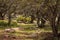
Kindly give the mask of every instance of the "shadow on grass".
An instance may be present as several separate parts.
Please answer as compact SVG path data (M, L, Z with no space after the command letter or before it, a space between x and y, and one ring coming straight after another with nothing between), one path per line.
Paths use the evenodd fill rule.
M42 32L38 35L41 35L39 37L40 39L38 40L54 40L53 33L49 32ZM59 32L57 40L60 40L60 34Z

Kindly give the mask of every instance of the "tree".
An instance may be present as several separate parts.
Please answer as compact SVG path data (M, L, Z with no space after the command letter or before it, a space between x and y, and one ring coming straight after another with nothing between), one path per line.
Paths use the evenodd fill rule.
M10 8L8 12L8 25L12 24L11 23L12 13L15 13L16 10L18 5L17 2L18 1L12 0L14 1L10 4Z
M60 1L59 0L55 0L51 1L52 0L48 1L50 0L45 0L45 5L46 5L48 9L47 14L48 14L48 18L51 24L52 30L54 37L57 37L58 35L58 27L60 19L60 15L59 17L60 13L58 9L59 7L59 3Z
M6 5L6 3L2 0L0 2L0 20L4 20L4 16L5 16L8 9L8 5Z
M37 19L37 23L38 27L42 28L46 26L44 25L47 20L45 16L46 16L46 12L45 14L46 10L44 6L44 1L40 4L40 8L38 8L36 13Z
M14 13L15 12L18 5L16 0L11 0L13 1L9 0L1 0L0 3L0 20L4 20L5 15L7 16L8 15L8 23L10 26L11 20L11 19L12 15L11 17L12 13ZM6 14L7 14L7 15L6 15Z

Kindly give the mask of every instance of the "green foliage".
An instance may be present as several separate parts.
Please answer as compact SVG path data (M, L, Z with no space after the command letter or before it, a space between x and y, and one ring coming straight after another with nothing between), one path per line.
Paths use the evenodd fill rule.
M11 22L10 26L17 27L18 26L17 22Z
M31 20L31 18L30 17L26 17L26 19L25 19L28 24Z
M32 20L31 19L30 17L19 16L17 19L17 22L21 22L28 23Z
M22 21L24 21L25 17L23 17L22 15L17 18L17 22Z
M10 26L9 24L8 26L8 22L4 20L0 20L0 29L3 29L13 27L18 27L19 25L18 26L17 22L11 22Z
M3 20L0 20L0 26L7 26L7 22Z

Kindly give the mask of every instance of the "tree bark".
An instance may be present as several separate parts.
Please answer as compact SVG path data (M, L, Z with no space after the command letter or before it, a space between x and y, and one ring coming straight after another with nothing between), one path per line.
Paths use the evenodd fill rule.
M46 26L43 25L45 24L45 19L44 21L41 17L41 26L42 28Z
M53 16L52 17L51 24L53 35L54 39L53 40L59 39L58 38L58 28L55 21L56 19L55 15Z
M39 29L41 27L40 22L40 18L37 18L37 23Z
M0 13L0 20L4 20L4 15L3 17L2 13Z
M11 23L11 14L9 12L8 17L8 25L12 24Z
M31 19L30 23L34 23L33 22L35 18L34 15L31 15Z

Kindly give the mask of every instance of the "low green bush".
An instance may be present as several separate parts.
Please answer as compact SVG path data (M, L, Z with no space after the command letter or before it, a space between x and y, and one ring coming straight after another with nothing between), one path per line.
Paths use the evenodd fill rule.
M22 21L24 21L25 17L21 16L20 15L17 19L17 22Z
M7 26L7 22L3 20L0 20L0 26Z
M10 28L11 26L11 28L14 27L18 27L20 26L16 23L18 22L11 22L10 26L9 24L8 26L8 22L3 20L0 20L0 29Z
M31 19L30 17L26 17L26 19L25 19L27 23L30 23Z
M17 27L18 26L17 22L11 22L10 26Z
M19 16L17 19L17 23L18 22L30 23L31 19L30 17Z

